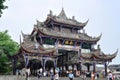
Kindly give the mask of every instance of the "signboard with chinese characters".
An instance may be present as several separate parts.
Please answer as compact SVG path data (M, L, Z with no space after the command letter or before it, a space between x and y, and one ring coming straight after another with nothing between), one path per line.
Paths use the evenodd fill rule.
M82 46L82 48L87 49L91 49L91 43L83 43Z
M64 44L67 45L74 45L74 41L70 40L65 40Z
M44 37L43 40L44 44L54 45L56 40L52 38L46 37Z

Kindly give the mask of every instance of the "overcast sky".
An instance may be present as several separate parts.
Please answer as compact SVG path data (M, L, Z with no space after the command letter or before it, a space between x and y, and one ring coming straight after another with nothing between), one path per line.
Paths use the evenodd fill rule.
M27 34L32 32L33 26L35 23L36 25L36 20L43 21L45 21L50 10L54 11L53 12L53 14L58 15L63 7L68 18L72 18L72 16L75 16L76 20L83 22L87 21L89 18L89 21L85 28L85 32L89 35L95 37L99 36L102 32L102 35L101 40L97 43L101 45L100 46L103 52L107 54L111 54L115 52L118 49L116 48L120 49L120 26L120 0L8 0L6 3L7 6L8 4L8 9L4 10L4 12L1 18L0 19L0 31L8 30L10 35L12 38L14 40L18 42L19 42L19 35L21 35L21 31L22 31ZM111 64L120 64L120 52L118 52L118 54L116 58L114 59L113 60Z

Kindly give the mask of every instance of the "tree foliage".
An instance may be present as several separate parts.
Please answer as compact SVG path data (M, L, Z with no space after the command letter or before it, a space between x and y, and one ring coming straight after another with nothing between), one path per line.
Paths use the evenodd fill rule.
M0 18L2 13L3 13L2 10L7 9L5 8L9 8L8 7L4 5L4 2L7 0L0 0Z
M9 36L7 32L8 32L7 29L6 31L0 32L0 73L3 73L10 72L11 68L11 64L10 66L11 62L11 59L10 59L12 55L13 55L17 52L19 47L17 42L13 41L10 36Z

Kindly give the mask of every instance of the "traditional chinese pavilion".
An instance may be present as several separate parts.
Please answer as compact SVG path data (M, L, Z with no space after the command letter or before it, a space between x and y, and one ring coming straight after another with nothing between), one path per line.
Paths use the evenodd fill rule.
M22 31L23 40L20 40L20 47L19 51L15 56L14 54L13 60L14 66L13 71L14 69L14 72L17 67L18 61L22 66L26 67L28 66L34 68L38 68L42 67L44 70L48 70L53 67L53 68L58 67L63 71L65 70L69 70L70 68L78 70L79 70L81 73L82 69L81 65L86 65L88 71L90 71L90 66L93 66L93 70L95 73L96 69L95 71L96 64L101 64L105 65L105 72L107 69L107 63L112 61L112 59L116 57L117 51L115 53L111 54L105 54L103 53L98 44L98 48L96 50L94 47L100 39L101 37L101 35L97 37L92 37L85 33L84 27L87 25L88 21L84 22L83 23L76 20L74 16L72 18L68 18L65 13L63 8L58 16L54 15L53 14L51 10L49 14L48 13L47 19L43 22L41 22L37 20L37 24L34 25L33 30L30 34L24 34ZM107 72L106 72L106 74L107 76Z

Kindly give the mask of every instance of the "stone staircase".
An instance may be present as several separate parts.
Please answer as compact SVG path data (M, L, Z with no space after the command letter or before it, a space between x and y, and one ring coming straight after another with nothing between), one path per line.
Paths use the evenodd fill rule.
M22 76L8 75L0 75L0 80L26 80L24 75L22 78ZM83 79L80 77L75 77L74 80L90 80L92 79L88 78ZM67 77L60 77L59 80L69 80L69 78ZM38 78L36 77L29 77L29 79L27 80L38 80ZM42 77L42 79L40 80L51 80L50 77ZM98 80L108 80L106 79L95 79Z

